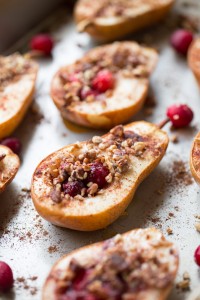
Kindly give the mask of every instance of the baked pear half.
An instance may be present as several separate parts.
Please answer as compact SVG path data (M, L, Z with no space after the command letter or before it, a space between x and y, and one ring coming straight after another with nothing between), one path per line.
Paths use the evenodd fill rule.
M53 79L51 87L51 95L63 118L77 124L92 128L108 129L114 126L125 122L140 110L145 100L148 91L149 81L149 77L153 70L156 64L158 55L154 49L143 47L134 42L117 42L115 43L95 48L86 53L84 57L73 64L62 68L57 72Z
M50 155L40 163L33 174L31 194L36 209L41 216L52 223L59 226L82 231L90 231L104 228L116 220L124 211L132 200L135 192L138 186L151 172L158 164L165 153L168 143L168 138L166 133L153 124L142 121L129 124L125 126L119 125L113 128L110 132L103 136L94 136L91 140L66 146Z
M28 108L31 103L33 96L36 78L38 67L37 63L32 60L26 58L19 54L15 53L15 54L8 56L0 56L0 70L1 68L0 77L0 139L9 136L16 128L22 120Z
M154 24L163 19L171 8L175 0L103 0L99 1L79 0L76 5L74 15L77 26L77 30L81 32L86 32L96 39L99 40L114 40L136 31Z
M160 231L154 228L148 228L146 229L138 229L130 231L121 235L119 234L111 239L84 247L74 251L58 260L52 268L43 288L42 300L80 299L103 300L129 299L132 300L162 300L166 299L173 285L177 272L179 261L179 256L176 248L171 242L167 241Z
M20 161L18 156L11 151L8 147L1 145L0 146L0 193L4 191L9 183L13 180L18 170L20 165Z
M199 85L200 85L200 38L198 38L194 40L191 45L188 52L188 62L189 66L193 72L197 80Z
M196 182L200 184L200 131L196 136L192 145L192 147L190 157L190 168L193 176L196 181Z

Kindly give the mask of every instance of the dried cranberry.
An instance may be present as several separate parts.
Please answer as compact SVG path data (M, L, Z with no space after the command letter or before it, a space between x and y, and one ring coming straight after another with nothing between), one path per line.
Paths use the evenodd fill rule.
M171 37L171 44L177 52L181 54L186 55L189 47L193 39L193 35L190 31L182 29L179 29L174 32Z
M194 256L195 261L200 268L200 247L199 245L195 251Z
M191 109L186 105L175 105L177 104L170 106L167 110L167 115L171 121L174 127L179 128L184 127L189 125L193 118L193 113Z
M54 42L51 36L47 34L38 34L33 37L30 42L30 48L33 50L41 51L42 52L46 55L50 55L54 44Z
M2 261L0 261L0 290L1 292L5 292L11 289L13 285L14 280L13 278L13 274L11 269L9 265Z
M81 268L76 272L76 275L72 283L73 289L75 289L77 291L84 290L85 287L88 281L88 276L91 272L91 270L88 270Z
M1 144L10 148L14 153L19 154L21 150L21 143L18 138L13 137L10 137L6 138L0 141L0 145Z
M94 97L98 94L97 91L95 91L91 89L88 87L82 87L80 90L79 95L81 100L83 100L87 98L89 96L94 96Z
M105 179L106 177L109 173L109 169L101 163L99 162L95 162L91 164L91 168L89 174L88 172L87 182L92 182L98 184L99 189L100 188L103 188L107 183L106 179Z
M65 194L69 194L72 198L73 197L77 195L82 193L81 192L82 188L84 188L84 186L83 182L79 181L71 181L73 182L69 182L63 183L62 188L63 186L63 190Z
M112 89L114 86L114 78L112 73L108 70L100 70L95 77L92 82L92 87L93 89L99 91L97 92L103 93L110 89Z

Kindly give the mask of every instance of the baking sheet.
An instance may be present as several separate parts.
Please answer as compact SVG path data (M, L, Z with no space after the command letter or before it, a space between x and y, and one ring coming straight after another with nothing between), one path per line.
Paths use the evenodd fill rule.
M193 180L188 169L189 156L192 139L200 127L200 93L196 82L184 59L176 55L169 45L169 32L173 29L175 12L179 14L183 12L200 20L200 4L198 0L194 1L177 1L175 11L166 21L158 26L131 37L150 45L158 48L160 53L160 59L156 70L151 80L151 89L157 104L154 108L146 106L133 120L145 119L149 121L157 123L164 118L166 107L175 102L188 103L196 113L191 128L173 131L168 124L165 129L173 140L177 136L179 142L170 144L165 157L156 169L139 187L132 202L125 213L116 222L105 229L94 232L78 232L57 227L50 224L38 216L33 206L29 192L32 173L38 164L45 156L67 144L88 139L101 132L81 128L68 123L64 123L52 101L49 95L50 84L53 74L62 66L72 62L83 55L85 51L94 45L86 34L78 34L71 19L66 16L59 26L51 26L52 33L57 40L52 59L39 59L40 69L37 84L35 102L15 134L23 142L22 165L14 181L0 197L1 204L0 213L0 260L8 262L13 269L15 280L13 291L4 297L0 295L0 299L40 299L42 285L53 263L64 254L82 246L108 238L117 233L122 233L134 228L153 226L161 229L167 238L175 243L180 251L180 265L179 272L176 282L182 280L183 273L187 271L191 278L190 291L182 292L174 287L169 300L180 300L187 299L191 291L199 285L200 279L200 273L193 259L194 250L200 243L200 234L195 229L195 214L200 214L200 203L199 188ZM169 236L169 228L174 232ZM59 15L55 14L55 18L60 19Z

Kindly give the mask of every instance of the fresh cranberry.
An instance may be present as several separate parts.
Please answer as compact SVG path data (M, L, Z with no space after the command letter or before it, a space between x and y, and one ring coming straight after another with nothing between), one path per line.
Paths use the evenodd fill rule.
M19 141L20 140L14 137L9 137L7 138L6 138L0 141L0 145L1 144L10 148L14 153L19 154L21 150L21 142Z
M194 256L195 261L200 268L200 247L199 245L195 251Z
M72 198L73 197L77 195L82 193L81 192L82 188L84 188L84 186L83 182L79 181L71 181L73 182L69 182L63 183L63 190L65 194L69 194Z
M101 163L99 162L95 162L91 164L91 168L89 174L88 172L87 182L92 182L98 184L99 189L100 188L103 188L107 183L106 179L105 179L109 172L108 168Z
M98 72L92 82L92 87L93 89L99 91L97 92L103 93L110 89L112 89L114 86L114 78L112 73L108 70L102 70Z
M177 105L176 104L171 106L167 109L167 115L171 121L174 127L179 128L184 127L189 125L193 118L193 112L186 104Z
M5 292L11 289L13 285L14 280L13 278L13 274L11 269L9 265L2 261L0 261L0 290L1 292Z
M193 35L190 31L182 29L178 29L172 34L171 39L171 44L177 52L181 54L186 55L189 47L191 43L193 40Z
M38 34L33 37L30 42L30 48L33 50L41 51L42 52L46 55L50 55L54 44L54 42L51 36L47 34Z
M93 90L88 87L82 87L79 94L82 101L83 100L85 99L89 96L94 96L94 98L97 94L97 92Z

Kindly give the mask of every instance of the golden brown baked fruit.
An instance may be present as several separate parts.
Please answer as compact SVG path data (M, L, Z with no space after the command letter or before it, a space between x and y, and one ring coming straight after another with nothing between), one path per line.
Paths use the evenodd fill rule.
M200 131L196 136L193 143L190 156L190 168L193 176L196 181L196 182L200 184Z
M22 55L16 53L5 57L0 55L0 70L1 68L0 77L0 138L8 136L15 130L22 120L32 100L35 84L38 67L37 63L29 59L24 58Z
M14 178L18 170L20 165L20 161L18 156L11 151L8 147L1 145L0 146L0 193L4 191L7 186Z
M56 74L52 82L51 91L51 95L63 118L77 124L93 128L111 128L116 125L126 122L128 120L141 109L148 91L149 81L149 77L155 67L157 60L157 54L155 50L150 48L142 47L138 44L134 42L118 42L109 45L98 47L89 51L84 57L73 64L62 68Z
M97 40L115 40L128 34L149 26L156 23L164 18L174 3L174 0L103 0L99 1L79 0L76 5L74 14L78 32L79 31L84 31L88 33Z
M199 85L200 85L200 38L197 38L191 45L188 52L188 62L189 66L193 72L197 80Z
M173 244L165 239L159 230L151 228L139 229L133 230L121 235L119 234L111 239L84 247L73 252L61 258L53 267L43 287L43 300L73 300L78 299L103 300L131 299L129 300L162 300L166 299L173 285L177 272L179 261L177 250Z
M124 211L132 200L135 192L140 183L147 177L158 164L165 153L168 143L168 138L166 133L153 124L142 121L129 124L125 126L120 125L115 127L107 134L101 137L96 136L88 141L69 145L51 154L40 163L33 174L31 194L36 209L41 216L52 223L59 226L84 231L90 231L104 228L116 220Z

